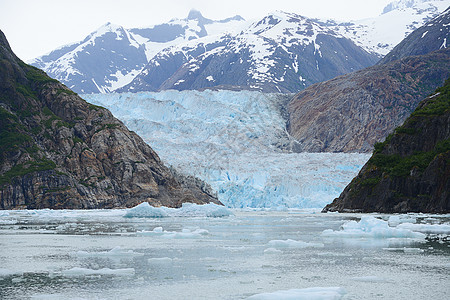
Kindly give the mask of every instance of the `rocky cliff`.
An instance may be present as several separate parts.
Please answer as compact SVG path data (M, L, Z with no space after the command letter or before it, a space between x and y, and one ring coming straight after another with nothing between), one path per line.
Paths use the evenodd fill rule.
M63 85L49 77L40 70L25 64L13 54L5 37L0 30L0 209L27 208L106 208L130 206L146 201L153 205L161 205L176 207L185 202L201 203L218 202L208 191L207 187L197 180L176 175L177 179L171 171L162 164L157 154L134 133L130 131L105 108L89 104Z
M398 127L383 143L376 143L373 155L360 172L346 188L341 195L330 204L325 207L323 211L400 213L411 212L438 213L450 213L450 78L443 87L438 89L435 94L425 99L405 122L402 126Z
M300 142L298 151L319 152L367 152L372 151L374 144L378 141L382 140L408 117L422 99L444 83L450 74L450 49L444 49L424 55L408 57L386 64L374 66L320 83L311 86L296 95L288 105L289 119L288 132Z

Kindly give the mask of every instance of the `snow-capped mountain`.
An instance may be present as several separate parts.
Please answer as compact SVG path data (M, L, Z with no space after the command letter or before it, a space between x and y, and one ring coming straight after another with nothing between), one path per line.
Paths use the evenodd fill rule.
M111 23L107 23L80 42L60 48L32 61L31 64L46 71L48 75L64 83L70 88L78 92L100 92L104 93L109 92L131 81L147 63L146 52L145 46L138 42L138 38L122 27Z
M131 82L141 71L152 57L165 48L211 35L219 35L239 28L246 22L242 17L238 16L218 21L214 21L203 17L198 11L192 10L187 19L173 19L167 23L147 28L140 28L126 29L121 26L108 23L86 37L83 41L62 47L53 51L48 54L33 60L29 63L44 70L52 77L62 82L75 91L81 93L107 93L115 90Z
M369 52L383 56L390 52L393 48L412 32L448 8L450 4L449 0L402 0L392 2L385 7L382 14L377 17L340 24L332 27L344 36L354 41L357 45L362 47Z
M184 44L163 50L153 58L141 73L128 85L118 91L141 91L175 89L182 90L199 89L218 86L240 86L266 92L296 92L314 83L322 81L372 65L378 60L377 56L368 53L321 22L291 13L275 12L254 23L236 35L226 35L209 43L197 42L190 45ZM172 74L163 71L169 69L175 70Z
M450 7L448 9L424 25L413 32L399 44L378 63L381 64L388 63L395 60L414 55L422 55L434 51L450 47Z
M324 21L308 18L291 13L278 12L270 14L255 22L247 22L238 16L219 21L214 21L203 17L199 11L191 11L186 19L175 19L166 23L147 28L126 29L120 26L107 24L88 36L84 41L60 48L31 62L35 66L43 69L51 76L61 81L78 93L154 91L168 89L199 89L209 87L247 89L277 92L296 92L314 83L322 81L372 65L391 50L411 32L447 8L449 0L400 0L387 5L382 14L375 18L345 23L338 23L332 20Z

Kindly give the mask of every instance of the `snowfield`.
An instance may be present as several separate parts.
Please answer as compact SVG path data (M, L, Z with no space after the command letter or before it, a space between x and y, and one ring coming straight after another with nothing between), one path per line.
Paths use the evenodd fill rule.
M106 107L130 129L139 134L160 156L165 163L186 174L195 176L209 183L217 193L220 201L230 208L267 208L274 209L301 208L322 208L340 194L344 188L369 158L368 154L320 153L294 153L290 151L296 142L290 137L286 130L286 121L280 108L282 103L289 99L287 95L244 91L176 91L171 90L155 93L92 94L81 96L89 102Z

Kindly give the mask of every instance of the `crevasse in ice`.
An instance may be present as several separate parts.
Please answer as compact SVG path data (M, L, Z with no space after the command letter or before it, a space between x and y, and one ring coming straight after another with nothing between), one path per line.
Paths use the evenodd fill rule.
M325 153L293 153L288 150L295 143L286 131L286 121L280 108L287 99L285 95L245 91L177 91L169 90L155 93L94 94L82 96L89 102L106 107L118 118L138 134L155 149L165 163L174 167L183 173L196 176L209 183L218 194L219 200L227 206L233 208L270 208L275 209L298 208L321 208L339 195L369 157L365 154Z

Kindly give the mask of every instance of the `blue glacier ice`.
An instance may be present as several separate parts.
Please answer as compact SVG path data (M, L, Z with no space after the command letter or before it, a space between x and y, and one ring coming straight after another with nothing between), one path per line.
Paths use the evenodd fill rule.
M353 153L294 153L290 151L296 143L286 131L286 120L280 107L287 99L287 95L244 91L177 91L169 91L114 94L98 94L82 95L88 102L106 107L132 130L139 134L158 154L165 163L188 175L193 175L209 183L216 192L220 201L230 208L264 208L282 210L292 208L321 208L338 196L367 160L370 155Z

